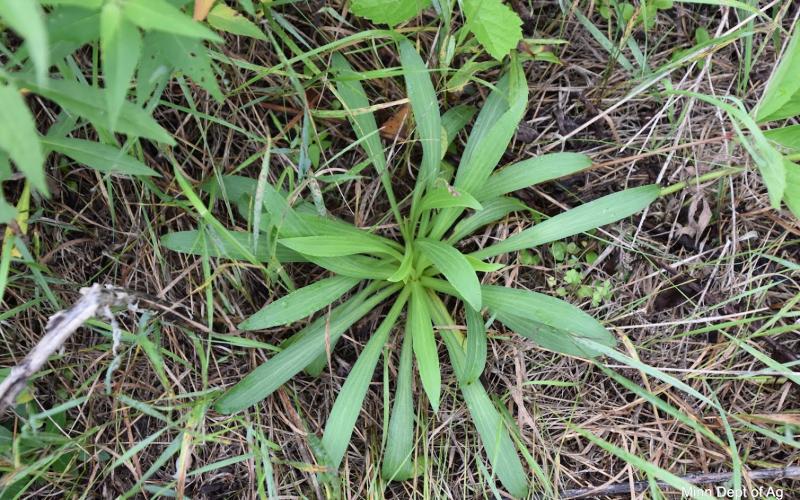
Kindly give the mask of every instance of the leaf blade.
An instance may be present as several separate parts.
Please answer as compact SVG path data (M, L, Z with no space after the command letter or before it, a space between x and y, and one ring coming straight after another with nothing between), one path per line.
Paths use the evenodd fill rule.
M424 289L416 282L412 288L411 296L406 325L406 335L411 336L413 349L417 363L417 367L423 387L434 411L438 413L441 390L441 376L438 353L430 315L426 302L426 295Z
M480 283L474 270L466 257L453 247L444 243L431 240L417 240L416 246L436 267L447 279L461 296L473 309L480 310L482 306L481 299L481 290Z

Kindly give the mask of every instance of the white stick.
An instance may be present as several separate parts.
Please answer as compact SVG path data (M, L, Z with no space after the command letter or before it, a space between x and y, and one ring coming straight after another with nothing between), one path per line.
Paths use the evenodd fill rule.
M60 348L69 337L73 333L84 323L98 314L102 314L106 308L118 306L129 306L135 302L134 298L120 289L109 286L103 287L97 283L90 287L80 289L82 298L71 307L50 317L45 330L45 334L35 347L20 364L13 368L5 379L0 384L0 413L14 404L16 397L25 386L29 378L39 370L47 361L49 357Z

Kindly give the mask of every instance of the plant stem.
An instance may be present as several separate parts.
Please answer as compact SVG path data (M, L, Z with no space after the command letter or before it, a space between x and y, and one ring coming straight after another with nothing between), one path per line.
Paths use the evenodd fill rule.
M683 181L669 186L662 189L660 193L660 198L674 193L686 188L691 184L697 185L729 175L732 175L744 171L744 168L738 167L727 167L704 174L691 181Z

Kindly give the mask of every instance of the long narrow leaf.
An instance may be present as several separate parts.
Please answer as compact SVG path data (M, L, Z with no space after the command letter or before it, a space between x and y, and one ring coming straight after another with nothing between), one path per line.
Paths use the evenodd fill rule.
M599 227L612 223L641 211L659 196L660 188L656 185L647 185L618 192L587 203L551 218L541 223L512 236L501 242L483 249L472 254L476 258L484 259L490 257L533 247L565 238Z
M467 327L467 334L464 366L460 381L466 384L472 383L476 381L483 371L485 367L487 354L487 338L485 326L480 312L472 308L467 306L465 312Z
M585 155L574 153L554 153L519 162L504 168L490 176L487 182L477 193L479 201L494 198L517 190L576 173L591 166L591 159Z
M335 276L312 283L268 304L238 326L243 330L258 330L291 323L304 318L318 311L339 298L359 283L360 279L341 276Z
M328 458L331 462L329 466L334 470L338 470L350 439L359 413L382 350L407 301L407 293L401 293L379 327L374 333L360 354L339 393L327 421L322 440L322 444L327 452Z
M434 412L438 412L441 389L441 377L438 352L430 315L426 302L427 298L426 292L418 283L414 283L412 290L406 325L406 335L411 337L413 342L413 348L421 381L424 389L433 408Z
M392 408L387 432L386 447L383 454L382 475L384 479L401 481L412 478L416 473L412 460L414 451L414 408L412 388L412 337L405 334L401 350L395 393L395 398Z
M227 414L238 412L261 401L324 353L327 341L333 346L345 330L384 300L397 291L398 286L389 286L369 297L367 291L363 291L334 310L329 317L320 317L296 336L296 340L288 347L254 370L217 400L215 404L216 411Z
M466 257L453 247L447 244L430 240L420 240L415 243L417 247L449 281L464 300L473 308L479 311L482 306L480 283L475 272Z

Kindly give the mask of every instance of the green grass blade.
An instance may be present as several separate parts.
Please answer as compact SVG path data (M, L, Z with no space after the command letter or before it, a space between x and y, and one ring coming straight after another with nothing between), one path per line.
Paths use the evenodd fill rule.
M479 200L485 200L495 198L517 190L570 175L585 169L592 165L591 159L586 155L575 153L554 153L519 162L504 168L490 176L485 185L477 192Z
M411 335L405 334L403 341L400 357L395 393L395 397L390 416L381 472L383 479L401 481L414 477L416 473L413 465L414 443L414 406L412 388L412 340Z
M326 344L329 338L330 345L334 345L339 338L350 326L399 289L399 286L389 286L369 297L369 289L363 291L333 310L329 316L320 317L296 335L294 341L286 348L251 372L243 379L219 398L214 405L218 412L226 414L235 413L255 404L264 399L321 355L325 353Z
M418 282L412 286L412 290L407 319L405 335L411 337L418 369L424 390L428 397L434 412L438 412L441 390L441 376L437 346L431 321L430 313L426 303L427 297L425 292Z
M124 3L124 14L132 22L145 30L155 30L191 38L206 39L220 44L224 40L202 24L194 21L190 16L186 15L166 0L138 0Z
M337 397L326 424L322 440L323 445L331 462L329 466L334 470L338 470L350 439L358 416L383 348L406 303L408 294L405 290L398 297L381 324L374 333L360 354L349 374Z
M480 283L474 270L466 257L453 247L445 243L429 240L418 240L415 245L423 255L431 261L434 265L447 279L453 286L462 298L466 302L474 309L480 310L482 306L481 291Z
M441 152L443 157L447 148L455 139L458 134L469 122L473 118L477 111L473 105L461 104L447 110L441 117L441 125L445 134L445 142Z
M43 166L45 158L43 154L34 120L19 90L9 83L0 83L0 106L3 110L3 117L0 121L0 150L4 150L20 171L25 174L32 186L42 193L48 193Z
M501 242L483 249L472 254L476 258L484 259L490 257L533 247L572 236L586 231L612 223L641 211L659 196L660 188L656 185L647 185L618 192L587 203L551 218L546 221L512 236Z
M341 276L335 276L312 283L268 304L237 326L243 330L259 330L287 324L300 320L318 311L338 299L359 283L360 279Z
M38 2L30 0L3 0L0 4L0 17L5 25L11 28L25 40L30 56L35 68L37 80L41 83L45 81L50 65L49 59L50 51L48 40L48 33L45 23L45 16Z
M270 239L263 237L259 238L257 246L253 246L252 234L242 231L229 231L225 229L206 229L174 232L165 234L160 240L161 245L170 250L181 253L198 256L206 255L210 257L221 258L229 260L249 260L248 254L252 253L257 262L269 262L275 257L278 261L283 263L308 261L304 257L293 251L280 245L273 249ZM224 230L224 234L219 233Z

